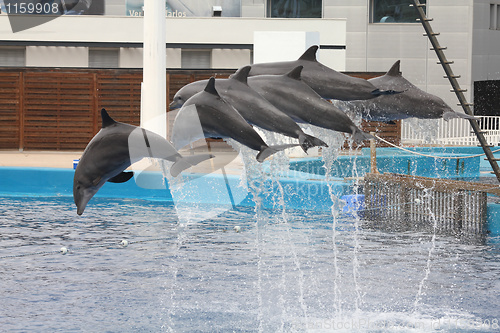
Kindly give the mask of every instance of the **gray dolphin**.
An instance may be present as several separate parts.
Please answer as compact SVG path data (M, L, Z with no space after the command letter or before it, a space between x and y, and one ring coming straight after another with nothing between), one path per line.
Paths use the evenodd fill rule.
M306 153L308 148L316 146L323 146L328 147L326 143L319 139L304 133L298 124L286 114L278 109L254 90L248 86L247 80L250 66L241 67L230 79L215 79L215 87L220 96L238 111L245 120L251 124L267 130L298 139L301 146ZM209 80L201 80L189 84L183 87L176 93L170 106L170 110L181 106L192 96L198 92L203 90Z
M159 135L145 129L131 125L117 122L110 117L104 108L101 112L102 122L102 128L92 139L87 146L82 155L75 171L73 187L74 201L77 207L77 214L81 215L89 201L103 185L106 181L118 183L126 182L133 176L133 172L123 172L127 167L145 157L160 158L175 162L172 166L170 172L174 177L184 170L212 157L211 155L198 155L183 157L169 142Z
M367 101L354 101L349 103L355 106L364 119L374 121L390 121L408 118L412 117L424 119L431 119L442 118L446 120L454 118L476 119L464 113L460 113L456 112L450 107L439 97L421 90L403 77L400 68L400 60L397 60L385 75L368 80L380 89L395 89L403 92L399 94L380 96L374 99Z
M194 95L186 101L181 109L175 118L172 133L172 139L174 146L179 147L198 138L192 136L196 134L196 128L201 126L204 137L231 138L240 143L254 150L259 151L256 158L259 162L263 162L269 156L281 150L288 148L298 146L295 144L273 146L268 146L248 122L241 116L239 112L223 99L218 93L215 87L215 80L212 76L208 81L204 90Z
M318 49L317 44L306 50L299 59L294 61L276 62L253 64L249 76L275 74L273 75L285 74L298 66L303 66L302 75L302 80L306 83L323 98L347 101L356 100L365 100L374 98L381 95L399 93L392 90L383 91L379 89L365 79L349 76L334 70L318 62L316 58L316 53Z
M298 66L285 75L261 75L248 78L248 84L270 102L288 115L297 122L306 123L332 130L352 134L356 142L372 138L369 134L362 132L352 121L346 114L332 104L321 97L311 88L301 80L301 76L302 66Z

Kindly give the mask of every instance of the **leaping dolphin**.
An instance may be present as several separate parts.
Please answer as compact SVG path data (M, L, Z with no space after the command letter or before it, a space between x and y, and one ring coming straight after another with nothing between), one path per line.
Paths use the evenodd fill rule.
M374 121L390 121L409 118L412 117L424 119L431 119L442 118L446 120L454 118L476 119L464 113L460 113L456 112L450 107L439 97L421 90L403 77L400 68L400 60L397 60L385 75L368 80L380 89L393 89L403 91L399 94L380 96L374 99L367 101L354 101L349 103L356 107L364 119Z
M286 114L278 109L254 90L248 86L247 80L250 66L241 67L230 79L215 79L215 87L220 96L236 109L246 121L261 128L274 132L298 139L301 146L306 153L308 148L316 146L327 146L327 144L319 139L304 133L298 124ZM170 110L180 107L191 97L195 94L204 89L209 80L201 80L189 84L183 87L176 93L170 106Z
M334 70L324 65L317 61L316 54L318 46L314 45L304 52L298 60L292 61L261 63L251 65L250 76L274 74L274 75L285 74L298 66L303 66L302 74L301 76L303 81L322 97L326 99L333 99L345 101L371 99L381 95L398 93L397 91L389 90L380 90L371 83L364 79L350 76Z
M372 138L369 134L362 132L345 113L321 97L311 88L301 80L301 76L302 66L298 66L285 75L261 75L248 78L248 84L270 102L288 115L297 122L308 123L320 127L336 131L348 133L352 134L356 142Z
M145 157L165 159L174 162L169 172L175 177L184 170L212 157L206 154L182 157L168 141L159 135L145 129L113 120L103 107L101 111L102 123L102 128L92 139L87 146L82 155L75 171L73 187L74 201L77 207L77 214L81 215L84 211L88 202L107 181L118 183L126 182L133 176L133 172L123 172L127 167Z
M254 150L259 151L256 158L259 162L263 162L269 156L281 150L288 148L297 146L296 144L273 146L268 146L260 136L246 120L242 117L238 111L229 104L220 96L215 87L215 80L212 76L208 81L204 90L194 95L186 101L181 109L175 118L172 133L172 141L174 145L179 148L190 142L200 138L196 136L196 128L201 126L202 131L201 135L205 137L231 138L240 143Z

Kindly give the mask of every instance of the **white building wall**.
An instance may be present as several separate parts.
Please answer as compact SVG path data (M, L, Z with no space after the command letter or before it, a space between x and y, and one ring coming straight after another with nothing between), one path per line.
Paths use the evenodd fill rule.
M167 18L166 24L167 43L176 43L187 45L211 44L224 46L213 50L213 67L226 68L236 68L249 64L251 60L250 50L231 49L232 44L253 45L254 31L319 31L321 45L345 47L346 39L346 19L300 19L292 20L284 19L230 18L221 18ZM1 15L0 20L0 34L5 41L49 42L118 43L141 43L143 38L143 17L84 16L62 16L45 24L13 34L11 30L7 15ZM345 50L328 50L321 51L322 61L327 65L334 66L341 70L345 70ZM141 67L142 55L138 52L122 46L120 54L120 67ZM167 68L180 68L180 55L175 51L168 51L167 58ZM65 52L59 53L55 51L51 53L54 59L48 60L48 64L59 63L64 63ZM84 67L88 66L88 60L85 64L82 60L71 66ZM30 54L30 58L36 58L39 49L32 49ZM221 55L221 59L216 58Z
M325 0L325 17L343 17L347 18L346 65L346 71L365 71L384 72L388 70L396 60L401 60L401 68L404 76L421 89L438 95L454 108L460 111L455 95L449 92L450 87L448 81L443 78L444 73L441 66L436 64L437 58L434 52L430 50L430 43L427 37L423 37L424 30L420 23L370 23L370 13L369 0L353 0L348 2L341 0ZM434 30L442 34L437 37L442 45L448 47L446 54L449 59L455 61L453 69L456 73L461 75L460 84L470 91L471 82L470 73L471 69L472 27L473 11L472 0L428 0L427 16L435 19L431 23Z
M241 0L241 16L244 17L248 17L261 18L266 17L266 4L265 0Z
M472 81L493 80L500 80L500 18L498 13L500 6L500 0L474 0L474 23L472 53ZM493 24L496 29L490 29L490 5L496 5L496 22Z
M367 71L367 33L369 16L368 5L368 0L352 0L348 1L340 0L323 0L323 16L326 18L347 18L346 49L346 71Z
M119 54L119 67L124 68L142 68L143 64L143 48L131 48L121 47Z
M125 7L124 5L125 1L121 0L106 0L105 5L105 15L114 15L118 16L125 15Z
M236 50L234 49L212 49L212 58L211 60L213 68L226 69L231 69L238 68L244 65L251 63L251 51L247 49Z
M181 68L181 51L183 51L179 48L167 48L166 56L167 60L166 63L167 68ZM142 68L142 63L141 66Z
M26 49L26 66L31 67L88 67L89 64L88 47L66 47L44 46L28 46Z

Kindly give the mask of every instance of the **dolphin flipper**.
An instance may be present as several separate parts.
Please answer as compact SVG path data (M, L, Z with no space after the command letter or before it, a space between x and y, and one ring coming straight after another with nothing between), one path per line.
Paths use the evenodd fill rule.
M454 118L458 118L474 120L478 120L478 118L473 116L462 113L451 111L446 111L448 112L444 112L443 117L444 120L447 121Z
M355 127L354 129L353 127L352 137L353 135L353 140L357 143L364 141L364 140L375 139L375 137L370 134L366 133Z
M214 155L206 154L199 154L201 155L188 156L184 156L178 159L172 166L170 170L170 172L173 177L177 177L181 172L206 160L210 159L214 157Z
M282 150L295 147L299 145L297 144L285 144L281 145L263 146L259 153L257 154L256 158L258 162L262 162L270 156Z
M307 153L307 149L318 146L329 147L326 143L319 139L313 136L303 133L305 134L299 134L299 143L303 150Z
M117 183L122 183L126 182L132 178L134 174L134 172L122 172L117 175L109 179L108 178L108 182Z

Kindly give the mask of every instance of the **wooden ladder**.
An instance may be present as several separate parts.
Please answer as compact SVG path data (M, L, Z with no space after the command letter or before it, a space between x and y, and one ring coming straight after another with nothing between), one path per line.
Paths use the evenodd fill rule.
M448 61L444 53L445 47L440 46L436 36L440 34L433 31L430 23L433 19L427 18L423 8L426 4L421 4L419 0L412 0L414 6L418 12L419 20L422 24L425 31L424 36L428 37L432 45L431 50L435 51L439 60L438 64L441 64L446 74L444 77L448 78L453 89L452 90L457 96L461 106L466 114L473 115L471 108L472 104L467 102L467 100L464 94L465 90L461 88L457 80L460 76L455 75L452 70L450 65L454 61ZM500 169L497 163L497 160L494 156L476 120L470 119L469 120L474 132L478 139L498 181L500 182Z

